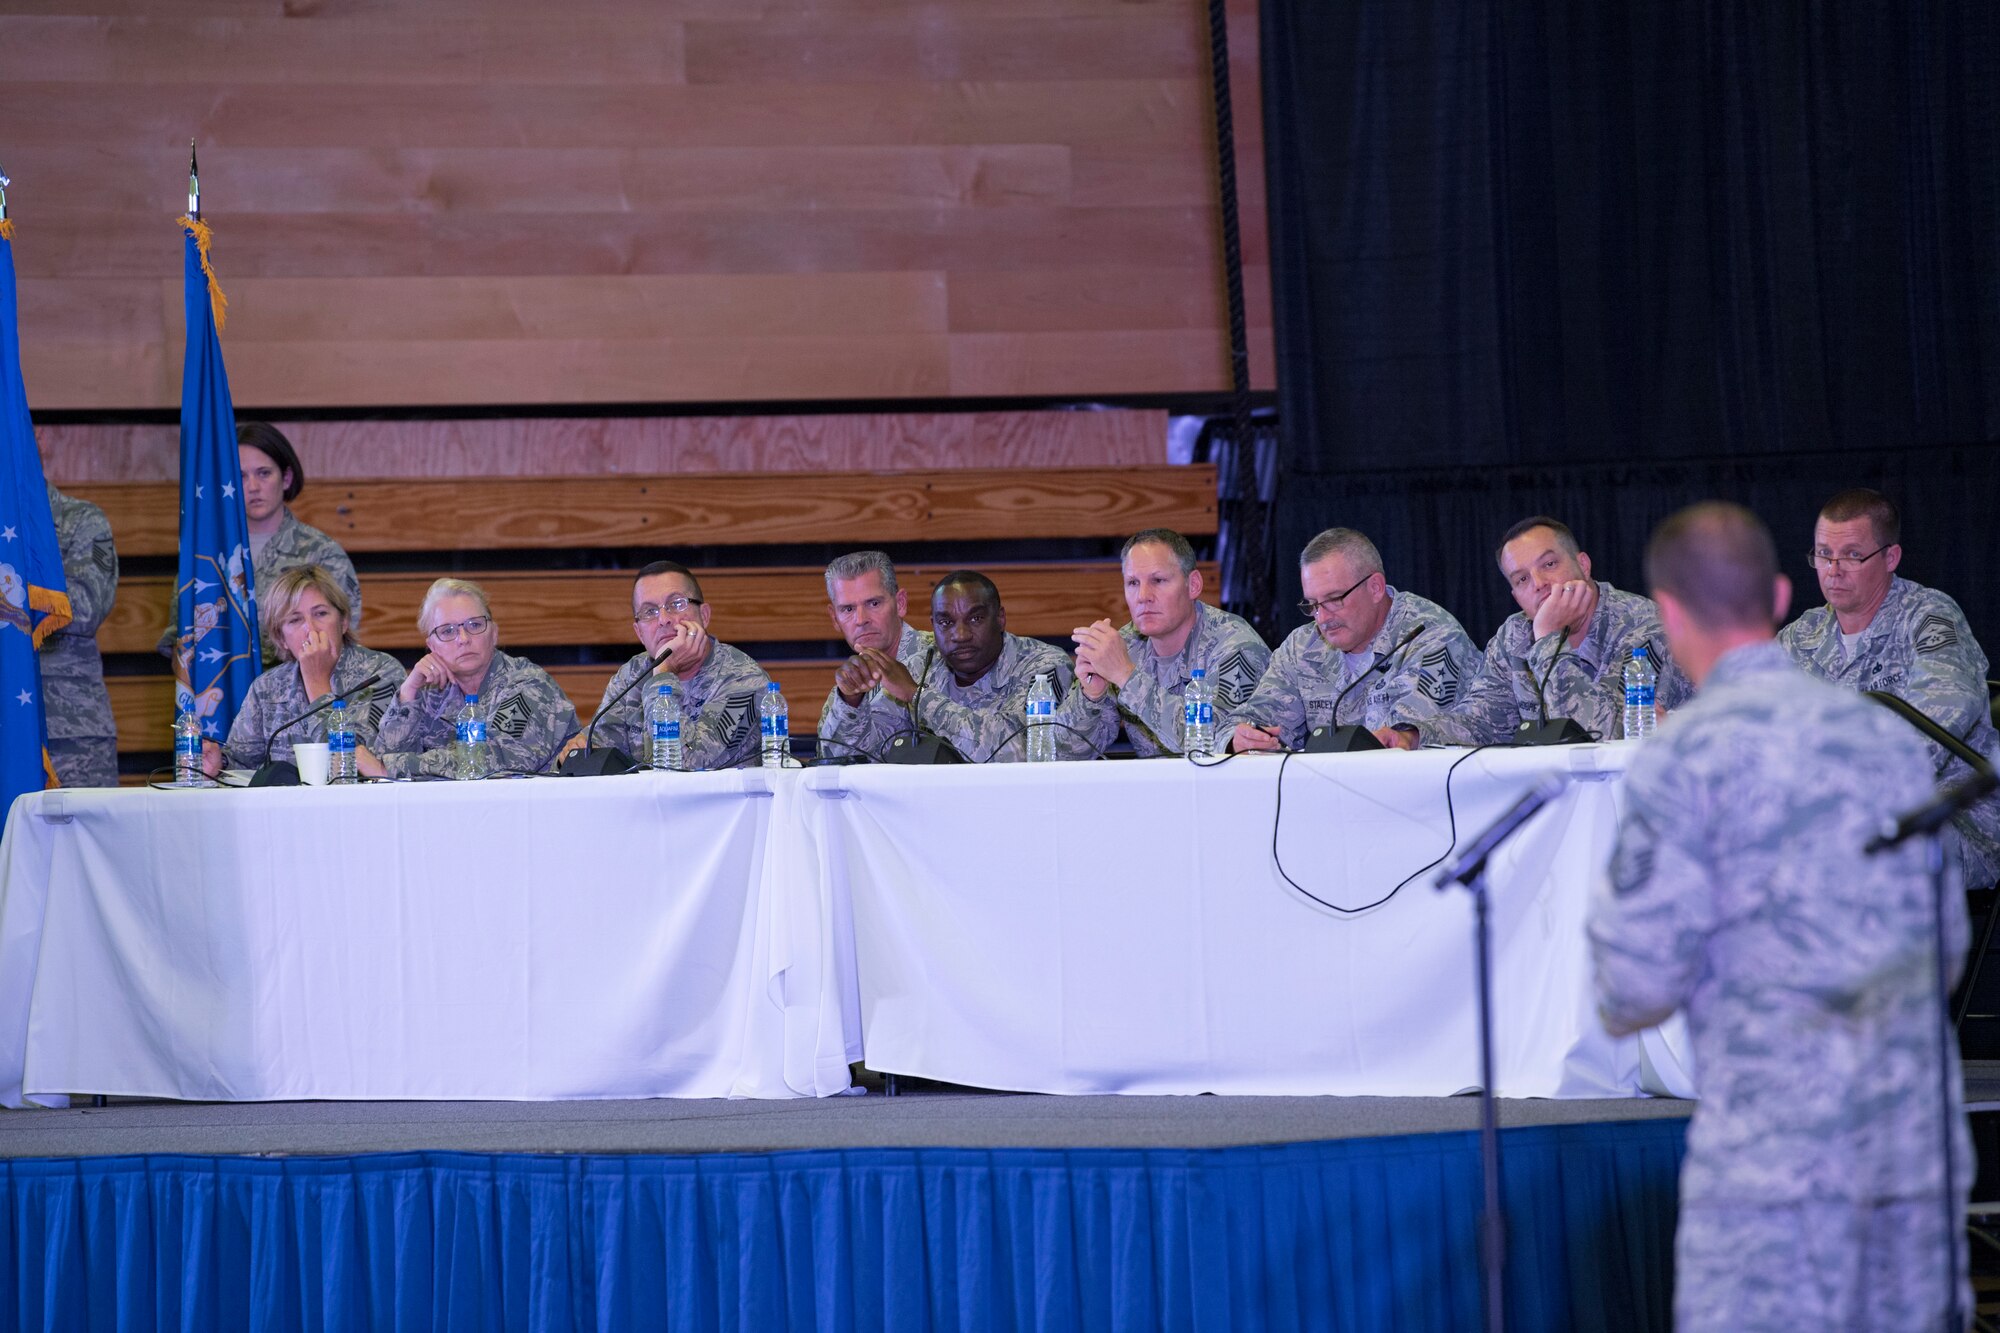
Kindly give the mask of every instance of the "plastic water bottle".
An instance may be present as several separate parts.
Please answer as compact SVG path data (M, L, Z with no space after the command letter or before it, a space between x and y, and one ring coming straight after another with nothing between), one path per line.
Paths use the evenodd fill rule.
M484 779L490 774L490 757L488 743L486 713L476 694L469 694L456 717L456 739L454 749L454 776L461 780Z
M1655 707L1657 675L1649 659L1647 647L1641 644L1632 650L1632 657L1623 670L1624 705L1623 716L1623 736L1628 739L1638 739L1652 735L1655 728Z
M648 720L650 725L649 762L653 769L663 771L680 771L684 766L684 752L682 736L682 714L680 700L671 683L663 682L656 687L656 693L648 708Z
M761 765L766 768L783 768L790 757L788 706L777 681L771 681L760 699L758 708L761 738Z
M357 754L357 738L345 699L336 699L331 706L326 730L329 756L328 782L333 783L353 783L358 781Z
M1183 754L1190 756L1211 756L1215 749L1214 726L1213 693L1205 677L1205 668L1192 669L1190 681L1183 695Z
M1051 679L1049 673L1039 673L1026 700L1026 756L1028 762L1053 762L1056 758L1055 727L1053 721L1055 702Z
M183 707L178 713L174 724L175 786L205 786L207 782L203 767L202 733L200 721L191 708Z

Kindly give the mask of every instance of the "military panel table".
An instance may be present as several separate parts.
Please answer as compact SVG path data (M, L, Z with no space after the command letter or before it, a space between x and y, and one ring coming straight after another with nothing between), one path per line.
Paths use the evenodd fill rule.
M796 874L772 825L792 826L796 783L752 772L250 790L87 790L38 793L17 801L0 848L0 1102L57 1102L69 1092L206 1100L343 1099L507 1099L823 1095L848 1087L848 1049L826 960L831 932L809 875Z
M1498 1084L1502 1096L1613 1096L1686 1087L1666 1039L1612 1041L1596 1019L1582 920L1589 887L1610 856L1626 743L1531 750L1384 752L1342 756L1243 756L1205 769L1180 760L934 770L885 767L814 772L807 783L830 811L825 847L837 896L851 896L864 1045L870 1069L990 1088L1055 1093L1450 1095L1478 1086L1471 903L1465 891L1436 892L1426 871L1374 908L1359 911L1452 846L1466 844L1546 771L1576 779L1493 860ZM1290 886L1272 856L1281 761L1284 811L1276 847Z

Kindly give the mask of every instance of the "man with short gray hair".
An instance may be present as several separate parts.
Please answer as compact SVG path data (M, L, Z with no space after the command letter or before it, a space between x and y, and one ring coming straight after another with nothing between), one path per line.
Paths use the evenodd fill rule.
M1121 549L1121 573L1130 622L1115 630L1108 618L1074 630L1078 687L1066 701L1064 721L1085 732L1100 752L1115 740L1121 725L1135 752L1143 758L1183 752L1184 694L1195 670L1201 670L1211 690L1217 739L1227 739L1235 710L1248 698L1271 660L1271 651L1247 621L1200 600L1204 583L1192 546L1183 535L1168 529L1149 529L1133 535Z
M914 677L921 678L934 647L933 635L907 624L907 592L899 587L893 562L881 551L859 551L837 558L826 567L825 577L830 617L854 655L836 672L835 685L822 709L818 729L822 749L834 760L857 756L881 761L896 736L915 729L908 708L883 691L884 659L898 662Z
M1302 610L1314 622L1293 632L1278 649L1254 692L1239 710L1228 748L1237 751L1299 749L1315 727L1354 724L1366 728L1386 747L1415 749L1420 731L1456 704L1463 683L1479 669L1480 654L1456 619L1435 603L1387 584L1379 553L1368 537L1352 529L1331 528L1312 539L1301 554Z

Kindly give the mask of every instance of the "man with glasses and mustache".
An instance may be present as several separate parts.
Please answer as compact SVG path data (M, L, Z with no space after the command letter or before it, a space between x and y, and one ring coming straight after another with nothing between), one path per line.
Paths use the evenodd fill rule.
M1423 731L1420 739L1434 743L1472 745L1505 743L1521 722L1568 717L1599 740L1621 738L1624 699L1623 672L1636 646L1646 646L1657 674L1656 701L1662 709L1678 708L1691 696L1693 688L1671 658L1655 605L1648 599L1593 578L1591 560L1565 523L1539 514L1514 524L1502 537L1494 556L1518 607L1489 641L1480 673L1470 682L1456 710Z
M1229 748L1234 751L1299 749L1312 729L1324 725L1362 725L1386 747L1414 749L1421 733L1457 702L1463 684L1479 670L1480 654L1456 619L1439 605L1387 585L1379 553L1368 537L1352 529L1332 528L1311 539L1301 554L1302 610L1313 621L1286 637L1251 696L1238 710ZM1373 673L1367 684L1347 689Z
M683 721L684 761L690 771L735 767L757 758L760 741L755 708L770 678L750 656L708 634L712 612L692 571L675 561L655 561L638 571L633 588L633 625L644 650L628 661L607 685L595 724L595 744L614 746L637 758L648 753L649 730L645 711L654 693L652 684L627 689L639 675L651 673L657 681L678 677Z
M410 670L380 720L376 735L379 757L363 747L357 751L357 766L367 776L451 775L457 715L468 695L477 694L486 710L489 749L494 772L541 772L580 728L575 709L560 686L540 666L497 650L498 629L485 594L477 584L454 578L440 578L427 591L417 620L430 650Z
M1983 755L1994 755L1996 740L1986 682L1989 663L1956 602L1946 594L1895 576L1902 555L1899 511L1889 499L1874 490L1858 488L1841 491L1824 504L1815 523L1813 548L1808 554L1827 604L1804 613L1781 632L1779 639L1796 664L1814 676L1861 690L1897 695ZM2000 876L2000 796L1992 796L1952 821L1961 841L1968 885L1982 886ZM1941 782L1960 780L1970 772L1965 763L1932 744L1932 757Z

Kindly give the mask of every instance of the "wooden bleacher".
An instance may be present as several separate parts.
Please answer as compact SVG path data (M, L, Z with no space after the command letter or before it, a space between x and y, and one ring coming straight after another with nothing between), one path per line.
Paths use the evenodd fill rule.
M1135 468L965 469L897 473L788 474L778 480L740 476L603 477L330 483L307 491L295 511L361 557L365 642L377 649L415 651L423 646L414 623L424 590L444 569L374 573L366 557L374 554L649 547L671 557L682 546L729 547L810 543L895 550L902 544L1023 538L1118 538L1144 527L1165 526L1198 538L1216 531L1215 473L1211 465L1164 466ZM629 617L631 569L521 569L465 573L489 591L507 650L563 647L637 651ZM717 636L752 651L763 643L838 642L827 612L820 566L700 568ZM999 585L1012 633L1061 639L1088 620L1126 618L1116 560L973 562ZM175 549L175 489L165 485L119 483L68 488L105 508L122 556L171 555ZM126 577L98 639L106 654L149 655L171 613L171 576ZM158 753L170 730L172 691L163 663L160 674L111 676L109 683L122 753ZM791 702L795 735L814 730L836 663L816 659L765 661ZM550 667L587 720L621 657L605 663ZM925 593L952 564L929 562L898 566L918 624ZM1219 584L1213 565L1206 565L1209 601Z

